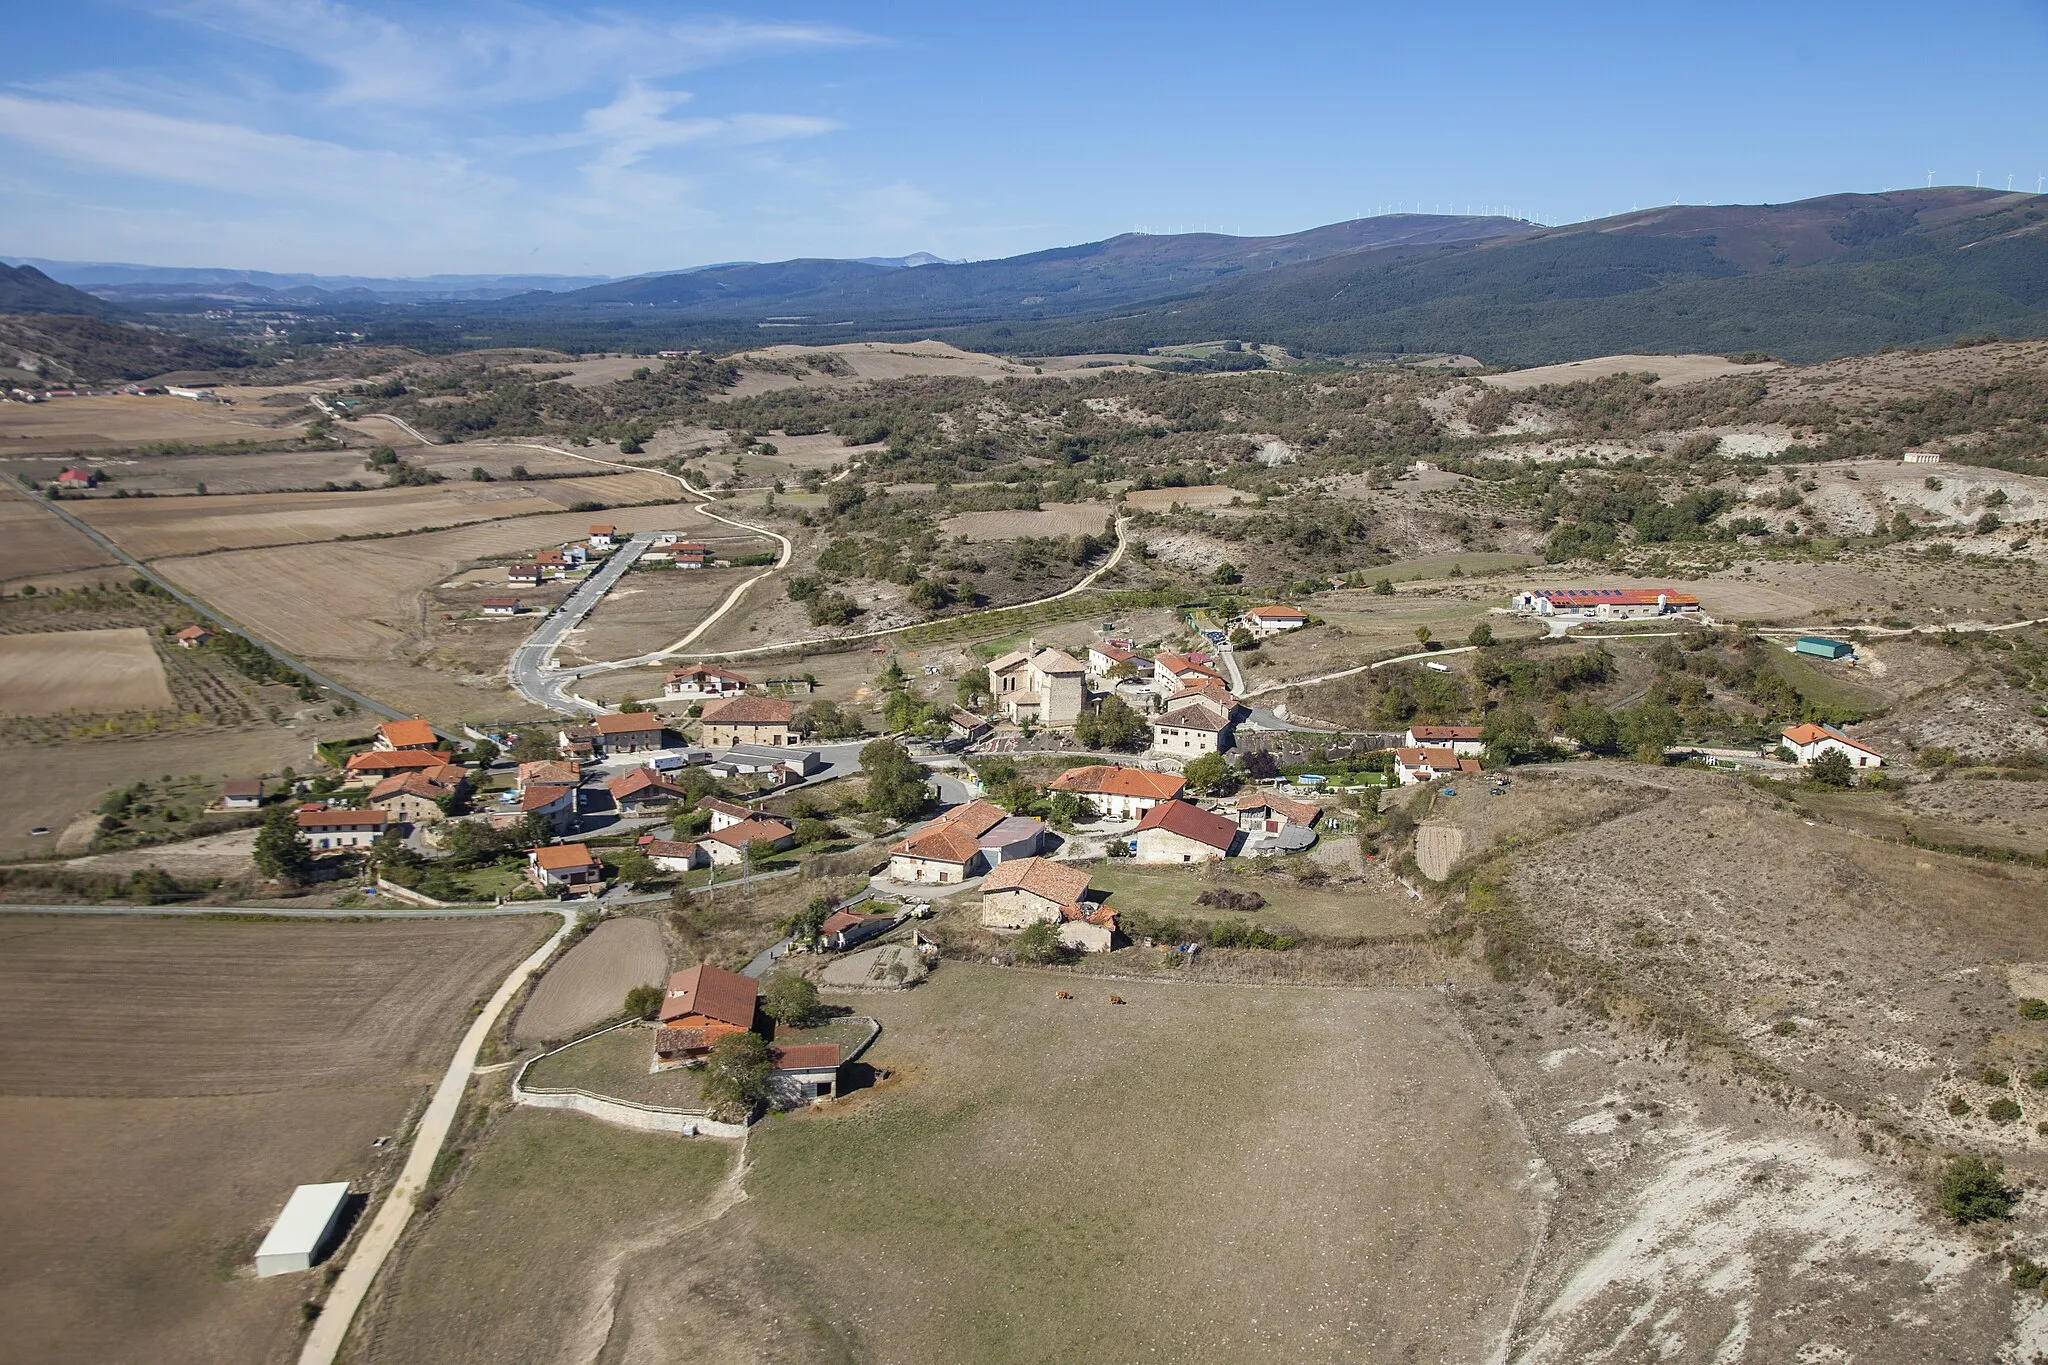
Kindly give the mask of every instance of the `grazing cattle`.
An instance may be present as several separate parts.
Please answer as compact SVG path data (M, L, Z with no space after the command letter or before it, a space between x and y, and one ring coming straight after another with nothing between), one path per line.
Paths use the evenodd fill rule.
M1119 995L1109 995L1109 1003L1113 1005L1122 1005L1126 1003L1124 999Z
M1056 992L1056 998L1063 1000L1069 1000L1073 999L1071 992L1064 990L1060 990Z

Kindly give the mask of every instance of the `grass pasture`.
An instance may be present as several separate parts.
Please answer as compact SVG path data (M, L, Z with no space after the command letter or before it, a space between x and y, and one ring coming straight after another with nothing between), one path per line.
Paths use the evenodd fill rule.
M917 991L855 1000L885 1025L869 1059L890 1078L816 1111L764 1121L748 1141L744 1201L730 1207L708 1194L729 1155L723 1145L621 1133L572 1115L512 1114L487 1139L469 1179L447 1196L406 1261L369 1359L447 1362L562 1358L826 1361L1469 1360L1484 1358L1504 1327L1534 1236L1529 1147L1440 998L1428 992L1118 984L1129 1005L1111 1006L1101 985L1055 999L1066 978L949 964Z
M1417 934L1425 931L1426 923L1410 909L1411 903L1397 893L1353 887L1315 890L1274 879L1223 874L1191 876L1185 868L1134 865L1122 860L1110 860L1090 867L1092 885L1111 894L1112 907L1186 919L1248 923L1276 932L1288 929L1335 938ZM1255 912L1227 911L1196 905L1196 896L1211 888L1256 891L1265 897L1268 905Z
M0 636L0 715L102 714L171 707L173 701L162 664L146 629L124 628Z
M468 1009L541 934L538 919L390 924L254 923L8 917L0 929L0 1117L10 1138L10 1179L0 1183L0 1216L11 1231L0 1251L0 1315L8 1324L11 1357L53 1364L118 1360L287 1362L298 1350L301 1302L316 1293L315 1275L247 1278L248 1257L295 1184L346 1178L362 1189L389 1177L394 1156L371 1148L377 1136L400 1133L468 1021Z

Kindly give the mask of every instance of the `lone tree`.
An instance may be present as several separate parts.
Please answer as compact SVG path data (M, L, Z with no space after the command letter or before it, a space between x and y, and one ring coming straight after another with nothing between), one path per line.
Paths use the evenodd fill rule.
M2005 1187L2002 1166L1975 1156L1962 1156L1951 1160L1943 1173L1939 1190L1939 1203L1944 1212L1959 1224L2005 1219L2016 1201L2015 1192Z
M1838 788L1846 788L1852 785L1854 780L1854 769L1847 756L1839 750L1828 750L1812 761L1807 770L1808 781L1816 785Z
M1183 775L1188 786L1210 795L1227 795L1235 791L1240 784L1237 774L1221 754L1212 753L1203 755L1187 765Z
M1424 625L1415 627L1415 638L1422 647L1427 648L1432 637L1432 632L1428 626Z
M861 768L868 781L868 789L864 804L868 810L898 820L906 820L918 814L925 806L929 798L925 783L925 773L899 742L885 738L869 742L861 751Z
M769 977L763 989L763 1010L780 1025L799 1028L806 1026L816 1018L820 1005L818 988L809 978L789 972L780 972Z
M290 885L301 885L310 880L315 860L310 843L298 829L294 813L290 806L272 808L254 842L253 859L258 871L265 876Z
M1075 720L1074 733L1077 742L1088 748L1127 750L1142 748L1149 735L1148 726L1139 713L1120 698L1112 696L1103 700L1097 708L1082 712Z
M660 985L644 984L631 988L624 997L623 1010L629 1017L645 1019L653 1017L662 1003L664 992Z
M757 1033L735 1032L722 1035L712 1046L702 1079L703 1097L715 1115L725 1121L741 1122L768 1097L772 1064L766 1043Z
M1494 642L1493 633L1489 622L1479 622L1468 635L1468 644L1482 648L1491 646Z

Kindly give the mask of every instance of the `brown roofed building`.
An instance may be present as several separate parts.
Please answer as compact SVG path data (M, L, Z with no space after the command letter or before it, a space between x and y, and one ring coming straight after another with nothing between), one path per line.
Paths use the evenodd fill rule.
M1112 819L1135 819L1162 801L1179 799L1185 787L1185 780L1179 776L1118 765L1090 765L1068 769L1050 784L1050 790L1069 792L1081 797L1096 813Z
M373 750L353 755L346 762L346 771L353 780L374 781L393 773L412 770L424 770L447 766L452 756L450 752L415 749L398 750Z
M956 808L890 848L889 878L900 882L956 884L976 874L984 864L980 838L1010 818L1008 813L991 803L977 800Z
M694 700L729 697L745 692L749 681L743 676L712 665L696 664L674 670L667 675L663 685L663 694L667 697Z
M641 851L658 870L665 872L685 872L705 865L708 860L700 846L695 842L653 839L640 846Z
M202 625L192 625L181 629L174 634L173 638L180 648L193 648L202 645L213 638L214 632Z
M596 716L593 728L597 731L599 742L607 754L641 752L662 748L666 738L666 727L660 716L652 712L609 713Z
M1034 923L1060 923L1067 907L1081 905L1089 895L1089 874L1084 868L1043 858L1035 857L1005 861L990 871L981 886L982 925L996 930L1017 930Z
M451 765L443 769L423 770L393 774L374 786L368 798L369 804L388 813L393 820L410 825L433 823L446 818L442 803L458 795L467 770ZM445 776L449 771L457 776L452 780Z
M671 975L658 1014L657 1053L666 1060L706 1053L720 1036L752 1030L757 1006L757 983L751 978L704 963ZM695 1035L663 1039L662 1034Z
M701 742L710 749L728 749L739 746L788 747L792 742L791 725L794 713L794 706L786 700L761 696L742 695L706 704L703 712Z
M1312 829L1323 813L1321 807L1263 791L1249 791L1240 794L1234 804L1238 827L1246 833L1277 834L1288 824Z
M301 809L295 816L297 827L317 852L368 847L390 827L390 819L384 810L330 809Z
M750 859L756 861L768 855L791 847L794 842L794 829L780 821L757 815L743 822L711 831L699 843L715 865L740 865Z
M581 764L567 760L537 760L520 763L516 771L516 788L523 791L529 784L578 786L582 779Z
M1182 702L1149 722L1153 733L1153 749L1179 755L1219 753L1230 747L1235 718L1234 710L1206 696Z
M261 807L265 794L265 783L260 779L237 779L223 784L218 804L223 810L254 810Z
M373 745L375 749L384 751L431 750L442 748L442 742L427 722L418 718L386 722L380 725Z
M1240 834L1233 821L1178 800L1157 805L1139 821L1132 843L1136 861L1143 863L1185 863L1214 860L1230 856Z
M667 803L683 798L686 794L683 789L664 776L646 768L638 768L612 778L607 783L607 790L620 811Z

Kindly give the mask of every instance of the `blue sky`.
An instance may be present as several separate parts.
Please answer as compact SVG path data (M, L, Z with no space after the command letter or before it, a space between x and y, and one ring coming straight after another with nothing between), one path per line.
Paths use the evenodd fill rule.
M628 274L730 259L935 253L985 259L1134 229L1278 233L1388 209L1501 210L1559 223L1662 202L1756 202L1937 182L2031 189L2048 169L2048 3L1619 5L1209 4L752 3L719 11L669 4L378 3L368 0L72 0L11 8L0 54L0 254L339 273L542 272Z

